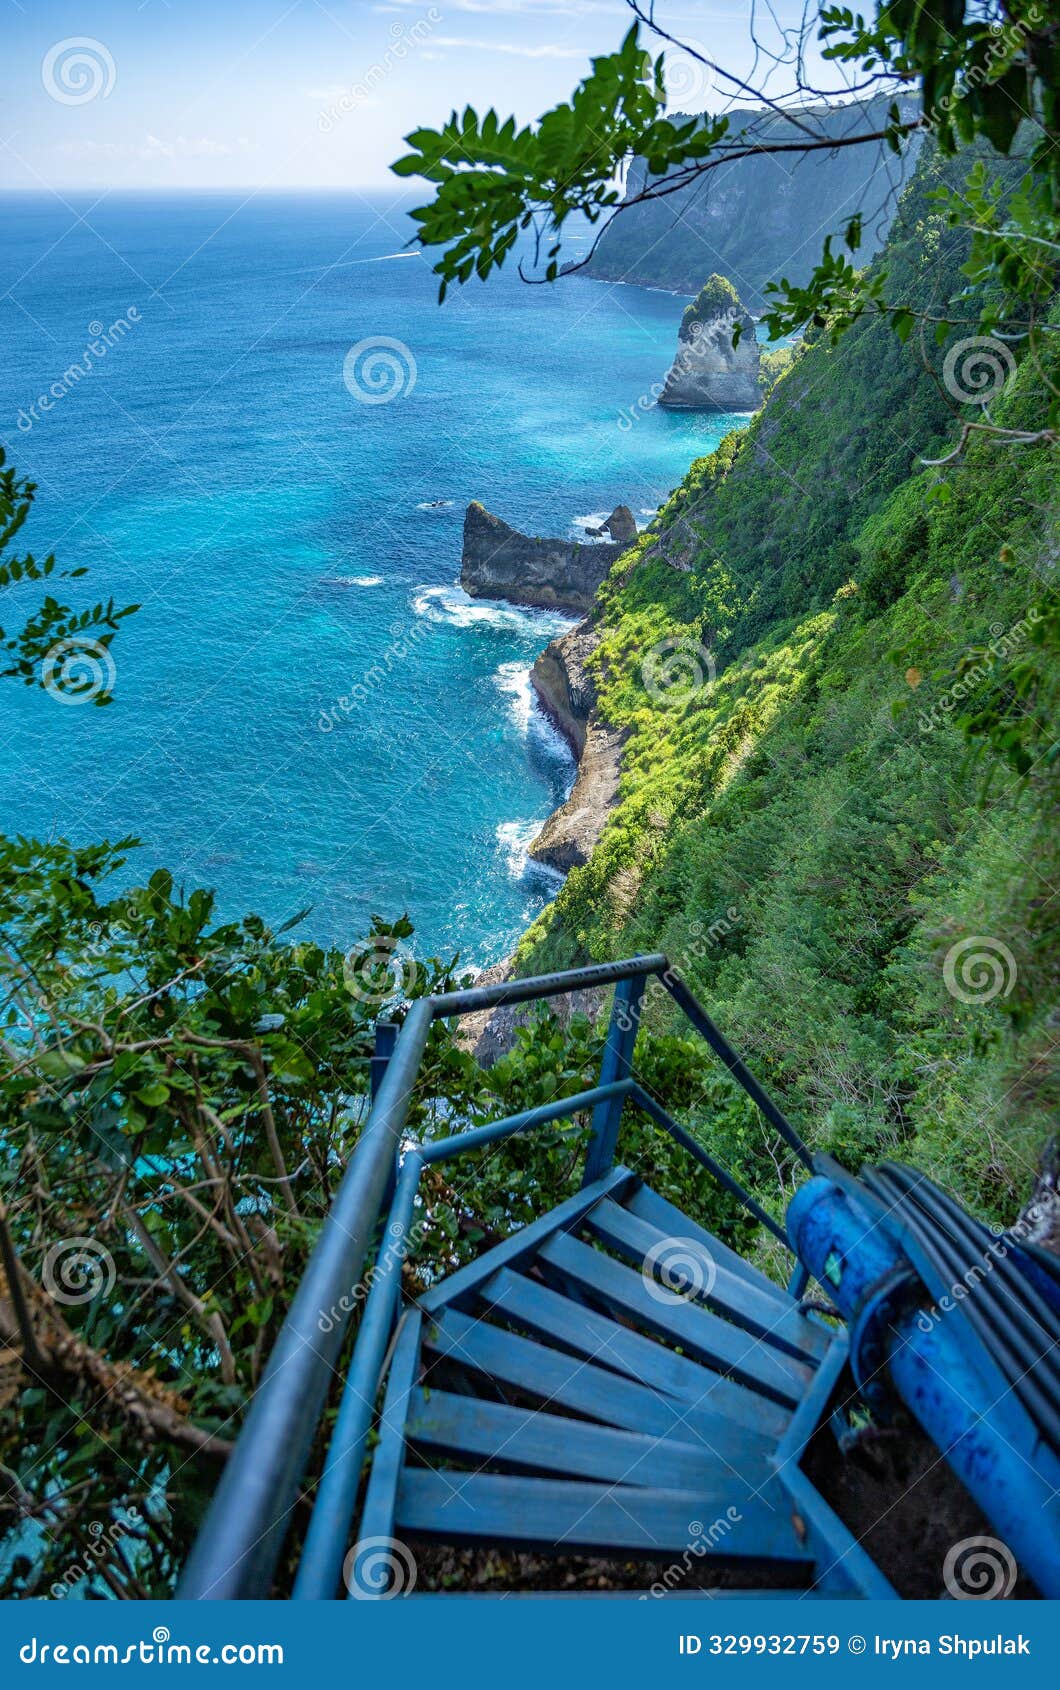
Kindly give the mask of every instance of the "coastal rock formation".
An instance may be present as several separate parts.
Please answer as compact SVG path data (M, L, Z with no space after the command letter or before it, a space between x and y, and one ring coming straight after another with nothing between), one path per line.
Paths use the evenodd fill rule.
M608 534L611 540L623 546L628 546L637 538L638 530L634 516L628 506L619 504L600 527L588 527L586 531L591 538L602 538Z
M574 786L568 800L553 813L529 848L529 855L536 861L564 873L586 863L600 836L609 811L618 795L621 749L628 731L614 729L594 720L587 723L584 746Z
M563 735L577 758L581 757L585 747L587 725L597 698L595 683L588 670L588 661L597 644L598 636L586 621L550 643L536 660L531 672L531 683L544 712Z
M626 736L624 730L618 730L601 721L597 713L597 690L587 665L600 637L589 619L549 645L534 665L530 679L544 711L566 738L579 759L575 782L568 800L553 813L529 848L531 858L563 873L586 862L599 837L618 790L621 747Z
M501 1005L489 1010L478 1011L462 1018L458 1025L456 1037L461 1046L471 1052L483 1067L489 1067L512 1049L518 1028L531 1021L535 1012L534 1004ZM594 1019L603 1007L609 991L607 987L592 987L562 995L551 1001L549 1006L561 1026L566 1026L573 1015L578 1014ZM509 957L478 975L476 985L487 986L505 982L513 977L513 965Z
M757 409L762 399L759 368L760 354L753 320L742 305L734 286L726 279L714 273L682 316L677 353L658 403L664 407L687 409L703 408L727 411L748 411ZM740 331L738 344L733 347L733 335L738 324Z
M603 526L614 534L613 523L626 538L587 544L556 538L531 537L521 533L474 501L465 514L460 584L470 596L500 599L526 607L583 612L589 608L601 583L636 532L636 525L628 508L620 505ZM632 526L632 535L624 519Z
M580 761L570 798L553 813L529 848L530 857L563 873L586 862L601 833L618 791L621 750L627 734L601 721L597 713L597 688L587 665L599 641L599 633L589 618L566 634L551 642L532 667L532 684L542 708L569 743ZM464 1018L458 1037L485 1067L511 1049L517 1029L531 1017L532 1006L502 1006ZM596 988L560 999L553 1007L561 1023L575 1013L596 1016L607 994L605 989ZM498 984L513 977L510 957L481 974L478 984Z

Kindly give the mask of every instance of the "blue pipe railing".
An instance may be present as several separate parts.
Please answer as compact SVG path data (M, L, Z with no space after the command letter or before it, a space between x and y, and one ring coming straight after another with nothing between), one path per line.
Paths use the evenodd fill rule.
M623 1107L628 1096L685 1148L762 1223L784 1240L783 1233L755 1200L631 1079L632 1057L646 983L654 976L807 1168L813 1160L794 1129L660 953L527 979L456 991L412 1002L397 1036L391 1023L381 1023L371 1070L372 1106L184 1571L178 1594L185 1599L248 1598L268 1595L342 1351L352 1312L363 1302L363 1313L301 1558L295 1596L334 1596L337 1583L336 1547L348 1541L366 1439L397 1309L401 1262L422 1166L591 1108L593 1117L584 1178L588 1184L606 1174L613 1162ZM435 1021L612 985L616 988L597 1086L547 1105L401 1152L403 1132L431 1026ZM366 1259L390 1193L394 1193L367 1300L361 1282Z

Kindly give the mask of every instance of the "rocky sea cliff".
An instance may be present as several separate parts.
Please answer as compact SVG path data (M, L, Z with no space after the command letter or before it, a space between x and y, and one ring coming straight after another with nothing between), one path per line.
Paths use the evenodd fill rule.
M502 599L524 607L585 613L614 562L637 536L637 526L629 507L619 505L600 528L589 532L594 536L607 531L611 539L586 542L524 535L476 501L467 507L464 525L460 584L471 597Z
M547 718L565 739L577 761L575 779L567 799L554 810L527 849L530 859L563 875L588 862L618 795L622 747L629 734L602 719L591 661L600 640L598 615L593 606L598 586L639 535L629 507L619 505L591 536L611 534L611 541L589 544L525 537L477 503L470 504L465 520L461 585L473 596L500 599L511 603L583 608L589 611L575 627L550 641L534 662L530 677L534 697ZM516 1028L527 1018L527 1008L503 1008L467 1018L459 1036L487 1066L510 1047ZM562 1015L595 1012L598 994L574 994L561 1010ZM511 959L507 957L480 975L481 984L499 983L511 975Z

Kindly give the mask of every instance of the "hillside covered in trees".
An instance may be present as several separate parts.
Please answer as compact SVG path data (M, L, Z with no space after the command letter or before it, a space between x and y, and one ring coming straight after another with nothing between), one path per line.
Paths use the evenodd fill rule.
M600 593L594 663L603 719L626 732L619 799L590 863L575 871L519 950L520 973L647 949L664 948L816 1143L849 1161L899 1150L989 1217L1011 1219L1028 1196L1055 1106L1056 771L1056 450L980 437L943 468L924 465L953 452L953 381L960 358L983 353L953 329L941 347L899 341L882 318L865 318L835 345L811 334L759 417L698 463ZM967 156L947 164L926 152L882 258L892 291L922 310L959 292L968 239L938 215L932 191L967 170ZM993 370L998 424L1034 427L1042 381L1056 381L1054 341L1048 366L1006 353ZM758 1146L744 1170L772 1189L777 1172ZM663 653L672 685L648 688L646 656Z

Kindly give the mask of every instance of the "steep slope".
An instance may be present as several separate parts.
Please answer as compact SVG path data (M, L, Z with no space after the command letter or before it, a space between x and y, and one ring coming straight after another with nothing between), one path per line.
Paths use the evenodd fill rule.
M742 158L719 167L686 189L624 209L605 231L585 273L595 277L695 293L713 271L729 277L751 309L761 309L764 284L783 275L798 284L806 281L819 255L824 234L839 229L858 207L866 208L864 256L871 257L886 235L897 192L916 159L916 142L898 159L880 144ZM885 121L889 100L877 99L840 106L817 105L802 114L813 131L841 140L855 133L876 133ZM743 133L756 143L798 138L790 123L760 109L737 109L729 113L731 137ZM632 198L650 181L644 161L637 158L630 169L625 198Z
M852 1160L897 1146L981 1211L1010 1218L1027 1193L1057 1094L1055 1070L1056 888L1060 872L1050 718L1056 695L1057 454L977 442L944 474L920 464L957 430L944 390L881 321L862 323L837 345L807 347L751 427L699 462L601 592L595 672L601 717L625 737L619 795L597 849L526 936L516 961L519 972L663 947L814 1141ZM886 257L894 296L928 307L958 291L962 237L941 225L928 198L940 166L926 157L901 207ZM1040 423L1040 373L1023 365L992 410L998 421ZM726 1148L750 1178L776 1187L775 1165L741 1134ZM648 1015L657 1028L670 1024L661 1000Z

